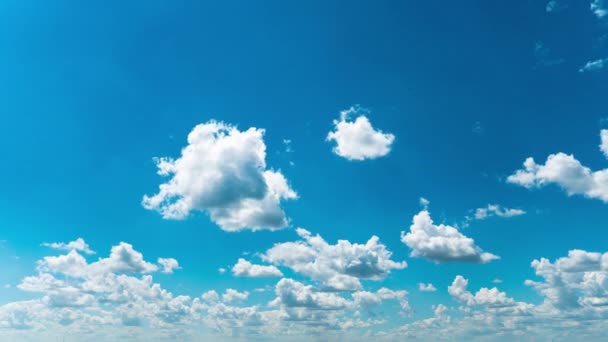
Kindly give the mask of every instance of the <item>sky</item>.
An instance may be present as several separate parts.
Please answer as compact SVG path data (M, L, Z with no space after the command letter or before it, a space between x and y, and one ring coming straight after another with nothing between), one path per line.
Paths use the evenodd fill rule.
M221 1L53 1L7 0L0 2L0 145L2 149L0 212L0 340L21 341L436 341L444 340L531 341L608 340L608 2L603 0L437 1Z

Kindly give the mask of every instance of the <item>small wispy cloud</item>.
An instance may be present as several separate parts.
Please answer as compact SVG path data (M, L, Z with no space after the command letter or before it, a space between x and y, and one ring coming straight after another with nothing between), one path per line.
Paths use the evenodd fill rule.
M595 72L602 71L603 69L608 67L608 58L603 58L605 59L599 59L587 62L584 66L579 69L580 74L581 73L588 72Z

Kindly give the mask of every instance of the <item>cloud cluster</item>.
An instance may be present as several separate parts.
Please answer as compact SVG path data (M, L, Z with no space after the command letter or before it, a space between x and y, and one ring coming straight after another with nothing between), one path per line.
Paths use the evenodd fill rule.
M334 120L334 130L329 132L326 139L328 141L333 141L337 144L333 149L334 153L349 160L358 160L373 159L387 155L391 150L391 146L395 139L393 134L383 132L374 128L366 115L360 113L367 113L367 111L359 107L352 107L341 112L339 120ZM349 117L357 115L354 121L349 121Z
M266 147L263 140L264 130L253 128L241 132L235 127L221 122L211 121L196 126L188 135L188 145L182 149L180 157L176 159L166 158L157 159L158 175L171 177L168 181L160 185L158 193L152 196L144 195L142 203L146 209L159 211L164 219L183 219L193 211L207 212L212 220L225 230L234 231L245 229L279 229L287 226L288 220L280 205L281 201L298 198L296 192L291 189L281 171L266 170Z
M378 237L373 236L364 244L352 243L346 240L338 240L336 244L332 245L328 243L319 235L313 235L305 229L299 228L295 230L302 240L294 242L277 243L261 257L266 261L278 266L283 266L319 282L323 288L340 291L352 291L361 289L360 279L380 280L384 278L394 269L403 269L408 265L404 262L398 262L391 260L392 253L380 242Z
M460 232L454 227L442 224L435 225L428 211L423 210L414 216L413 222L408 233L401 231L401 241L412 249L411 254L412 257L421 257L438 263L459 261L462 262L485 263L498 259L500 257L484 251L476 245L473 239L466 236Z

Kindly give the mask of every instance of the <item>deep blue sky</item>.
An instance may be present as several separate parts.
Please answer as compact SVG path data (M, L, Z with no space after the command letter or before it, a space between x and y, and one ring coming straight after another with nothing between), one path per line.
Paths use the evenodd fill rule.
M244 130L252 126L266 129L267 167L281 170L300 199L282 204L294 227L303 227L333 243L339 238L362 244L375 234L393 254L393 260L407 260L409 268L393 272L381 283L369 282L371 290L383 286L410 291L409 304L423 317L432 315L431 305L451 301L445 289L459 273L470 279L470 288L491 287L494 277L504 280L499 288L518 300L539 304L543 299L523 281L535 277L530 261L543 257L553 260L575 248L603 253L608 247L606 204L601 201L567 194L554 185L531 191L505 181L530 155L543 164L548 154L562 152L573 155L591 170L605 169L608 162L598 149L600 129L608 127L607 71L578 72L589 61L608 57L605 23L596 18L585 1L569 3L566 11L547 13L543 1L385 1L227 2L171 1L66 1L40 2L17 0L0 3L0 145L2 149L0 212L1 265L0 284L10 284L12 288L0 290L1 304L39 296L16 288L24 276L35 274L36 261L50 252L39 244L83 237L102 258L119 241L129 242L149 260L159 257L176 257L183 269L170 276L158 274L155 279L172 292L194 296L210 289L234 288L248 290L275 283L276 279L249 279L216 272L219 267L230 269L243 252L262 253L275 243L296 240L294 230L225 233L204 214L196 213L181 221L164 220L158 213L141 208L142 195L155 193L162 178L155 174L154 156L178 156L193 126L215 118ZM436 223L461 224L470 211L494 203L525 210L527 215L505 219L496 217L473 222L461 231L501 259L487 264L454 263L440 264L409 256L410 249L399 240L401 230L408 230L422 195L431 201L429 209ZM397 136L388 156L363 162L347 161L331 152L332 144L324 140L341 110L357 104L368 109L373 126ZM439 292L417 296L418 282L433 282ZM282 139L290 139L294 152L286 153ZM549 51L542 59L535 48L540 44ZM563 61L553 66L545 62L551 58Z

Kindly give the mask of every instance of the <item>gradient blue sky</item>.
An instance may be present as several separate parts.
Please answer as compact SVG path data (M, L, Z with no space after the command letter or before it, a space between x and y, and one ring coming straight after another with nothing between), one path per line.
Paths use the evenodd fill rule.
M2 149L0 212L0 335L16 340L65 338L73 341L122 337L140 340L175 338L173 327L182 333L178 339L218 338L303 339L311 333L337 337L366 334L399 341L407 336L433 341L474 321L468 309L495 315L496 306L468 302L448 291L458 274L467 279L469 292L497 286L543 324L523 336L544 339L550 334L608 339L608 311L602 306L585 307L584 298L608 298L608 281L602 282L593 297L572 280L580 308L561 308L524 280L542 281L530 263L545 257L552 263L574 249L600 253L608 252L608 181L605 177L575 189L569 184L587 181L582 174L557 167L551 175L536 174L532 185L507 179L531 156L541 166L550 154L562 152L594 171L608 169L608 161L600 149L600 131L608 126L608 17L604 1L469 1L447 2L393 1L222 2L180 1L42 1L7 0L0 3L0 145ZM230 271L240 257L263 266L272 264L261 257L273 245L298 240L296 226L320 235L331 245L339 239L362 244L375 234L397 262L407 261L407 269L393 269L378 280L362 280L363 289L374 292L383 287L407 291L408 310L389 300L361 317L370 326L324 332L318 326L294 323L291 332L217 328L217 317L210 323L208 306L174 327L142 317L141 324L102 323L114 336L89 335L83 331L97 327L74 312L93 310L82 306L54 306L47 299L63 289L32 291L23 286L24 277L51 274L66 282L72 276L44 267L43 257L67 254L40 244L84 239L96 255L81 254L90 262L107 257L111 247L127 241L152 264L159 258L176 258L181 268L170 274L155 272L152 278L175 297L182 294L191 300L212 289L221 295L228 288L249 292L249 299L233 305L264 311L278 294L278 278L237 277ZM285 229L226 232L203 210L194 210L184 219L170 220L142 206L142 196L155 194L166 179L156 174L155 156L178 158L194 126L217 119L242 131L252 127L265 129L266 169L281 171L299 198L279 203L291 221ZM453 261L442 262L417 255L399 236L410 231L414 215L422 211L420 197L430 200L428 209L435 223L454 226L483 250L501 257L488 263ZM376 130L395 135L389 153L357 162L333 153L336 142L325 140L342 111L357 105ZM275 262L285 277L313 286L314 292L350 299L353 292L324 292L319 280ZM457 331L461 337L482 335L492 339L507 339L525 331L519 326L510 329L501 326ZM473 219L475 210L493 204L525 211L525 215ZM407 327L431 317L438 328L411 336ZM49 311L48 322L30 316L27 305ZM584 271L608 278L608 263ZM566 316L578 326L554 333ZM73 318L67 325L54 323L58 311ZM433 283L436 292L419 292L418 283ZM267 309L292 313L289 302ZM434 311L442 303L452 322ZM145 275L114 269L140 280ZM307 315L316 310L300 305Z

